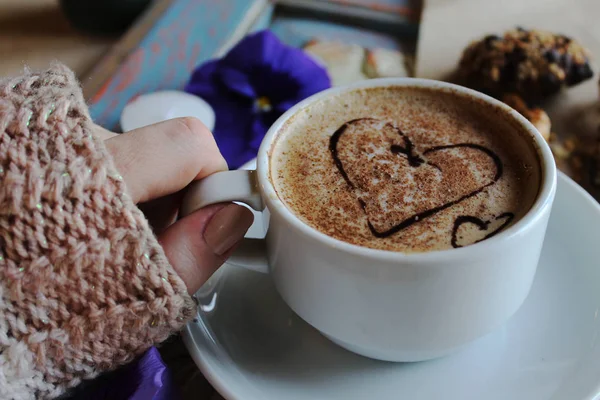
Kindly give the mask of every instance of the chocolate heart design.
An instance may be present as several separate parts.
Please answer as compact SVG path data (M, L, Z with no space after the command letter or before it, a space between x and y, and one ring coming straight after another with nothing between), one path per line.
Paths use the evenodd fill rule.
M491 150L478 144L464 143L422 148L414 144L407 135L391 123L371 118L363 118L350 121L341 126L330 138L330 151L339 172L353 191L366 214L369 228L375 237L387 237L478 194L498 180L503 174L502 160Z
M514 218L514 213L506 212L490 220L485 221L479 218L472 216L460 216L456 218L452 231L451 243L454 248L458 248L466 245L480 242L493 236L498 233L511 223ZM486 233L483 237L470 243L462 244L459 243L459 239L464 239L459 234L459 229L465 224L473 224L477 226L481 232Z

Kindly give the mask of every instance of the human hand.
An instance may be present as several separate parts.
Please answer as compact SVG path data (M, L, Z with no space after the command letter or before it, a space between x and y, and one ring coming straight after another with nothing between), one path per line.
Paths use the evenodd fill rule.
M227 170L227 165L209 131L199 120L192 118L178 118L138 129L119 135L99 127L95 129L96 136L103 139L126 185L128 193L148 218L169 261L186 285L190 294L194 294L200 287L227 258L252 224L253 216L249 209L235 204L217 204L197 211L177 221L177 214L186 186L193 181L202 179L216 172Z

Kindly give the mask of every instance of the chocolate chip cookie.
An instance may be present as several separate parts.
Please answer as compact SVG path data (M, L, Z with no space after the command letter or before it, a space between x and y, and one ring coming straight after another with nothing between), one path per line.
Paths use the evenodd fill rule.
M592 77L593 73L589 62L590 56L587 50L575 40L566 36L545 31L517 28L507 31L503 36L489 35L478 41L471 43L464 51L459 64L459 76L465 85L500 98L505 93L516 93L528 102L534 102L557 93L563 88L575 85Z

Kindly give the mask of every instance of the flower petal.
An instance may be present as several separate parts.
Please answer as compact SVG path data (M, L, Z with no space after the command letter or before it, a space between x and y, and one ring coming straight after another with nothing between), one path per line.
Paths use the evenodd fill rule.
M249 78L246 74L232 67L225 65L223 65L218 71L219 76L222 84L230 90L246 97L253 98L257 97L257 96Z
M223 98L214 98L209 101L216 113L216 121L213 133L217 144L222 154L231 168L236 168L243 164L246 160L241 156L246 150L251 139L252 133L251 128L254 118L251 103L242 103L238 101L223 97Z
M298 102L311 95L327 89L332 85L327 71L317 63L301 49L287 47L280 53L278 58L275 63L277 70L281 72L285 71L287 75L287 79L294 82L296 90L290 91L284 93L280 91L271 95L275 103L292 100Z
M265 32L263 37L269 45L268 51L263 47L261 53L264 57L260 69L254 65L250 73L256 93L270 98L273 104L288 101L298 102L311 95L331 87L331 82L327 71L303 50L284 45L272 34Z
M174 385L171 383L167 373L167 368L162 359L157 349L152 346L137 363L135 370L133 372L134 381L137 381L137 388L129 400L145 400L149 399L156 400L164 400L171 399L175 395L174 391Z
M239 42L236 46L231 49L223 59L224 63L249 72L254 68L258 66L270 66L273 60L286 46L269 30L264 30L247 36Z
M272 123L267 122L265 117L259 116L253 120L251 129L252 133L249 144L249 148L255 152L254 156L255 156L265 135Z
M217 74L219 65L219 60L213 60L203 64L194 71L188 83L184 88L185 91L199 96L205 99L209 97L217 95L222 92L222 88L220 88L220 82Z
M240 161L240 155L246 151L248 140L247 136L253 120L252 108L253 100L230 91L221 81L218 75L221 67L218 61L210 61L197 69L184 89L188 92L197 95L209 103L215 112L216 118L213 134L216 142L222 154L231 168L236 168L245 161Z
M143 356L122 368L99 377L92 381L86 381L71 394L70 400L175 400L181 398L180 393L172 379L169 372L158 351L155 347L151 347Z
M223 58L224 65L234 67L245 74L251 81L256 96L267 96L275 103L291 98L298 101L331 86L330 79L325 69L318 64L315 60L302 50L288 46L281 42L271 31L265 30L248 36L241 41Z
M189 84L193 84L194 82L198 82L209 81L213 79L214 75L218 68L219 64L219 60L211 60L204 63L198 67L194 70L191 77L190 76Z

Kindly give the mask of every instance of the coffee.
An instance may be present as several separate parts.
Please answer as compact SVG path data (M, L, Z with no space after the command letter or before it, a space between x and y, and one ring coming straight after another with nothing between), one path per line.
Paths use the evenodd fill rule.
M297 112L280 130L270 152L270 178L281 200L297 216L308 225L334 238L350 243L371 248L403 252L420 252L461 247L489 238L514 223L530 209L538 193L541 175L537 153L523 128L488 104L462 94L427 88L387 87L355 90L322 99Z

